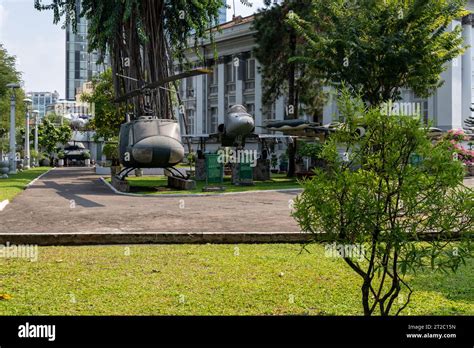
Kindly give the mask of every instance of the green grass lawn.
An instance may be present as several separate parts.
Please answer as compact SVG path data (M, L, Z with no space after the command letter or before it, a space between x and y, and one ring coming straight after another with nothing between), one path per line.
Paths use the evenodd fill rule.
M360 279L342 260L325 257L323 245L312 245L308 247L309 252L303 251L299 245L181 245L69 247L40 247L37 262L21 259L0 259L0 298L7 298L0 301L0 315L279 315L283 314L306 315L361 315L360 292ZM410 281L415 291L410 305L404 315L474 315L474 289L471 284L474 277L474 264L472 260L454 275L433 274L429 272L419 274Z
M36 167L38 168L33 168L14 175L9 175L9 179L0 179L0 202L7 199L11 201L14 197L23 191L27 184L42 174L46 172L51 168L48 167Z
M206 185L205 181L198 181L195 190L185 191L175 190L167 187L167 178L164 176L146 176L142 177L130 177L126 179L130 182L131 192L145 194L182 194L203 193L202 190ZM261 190L294 189L302 188L295 178L287 178L285 174L273 174L271 181L254 181L255 185L249 186L240 186L232 185L230 176L226 176L222 185L226 188L224 192L237 192ZM206 192L209 194L222 193L220 192Z

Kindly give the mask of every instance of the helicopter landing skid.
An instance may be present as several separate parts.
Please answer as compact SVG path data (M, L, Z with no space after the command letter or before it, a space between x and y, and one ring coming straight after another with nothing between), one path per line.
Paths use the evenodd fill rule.
M123 180L127 177L129 173L138 168L133 167L131 168L125 168L119 172L116 176L119 180Z
M116 176L119 180L124 180L129 174L129 173L138 168L132 167L130 168L125 168L119 172ZM165 169L169 171L173 176L184 179L188 179L188 176L186 176L174 167L167 167L163 169Z
M188 176L186 176L174 167L168 167L164 169L166 169L174 176L186 180L190 177Z

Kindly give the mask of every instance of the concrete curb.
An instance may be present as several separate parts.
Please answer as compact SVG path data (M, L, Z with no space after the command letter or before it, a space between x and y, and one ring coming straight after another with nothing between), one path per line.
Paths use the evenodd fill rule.
M9 204L9 200L3 200L5 201L0 202L0 212L4 210L5 207Z
M145 244L251 244L274 243L303 243L310 242L314 237L310 233L294 232L230 232L226 233L220 232L123 232L102 233L98 232L96 233L0 233L0 244L4 245L8 242L11 244L32 244L42 246L59 246L102 245Z
M144 194L128 193L119 191L109 183L108 183L104 177L100 177L100 180L107 186L116 194L128 196L141 197L151 197L155 198L160 197L171 197L169 198L178 197L212 197L217 196L238 195L254 193L259 193L266 192L270 193L275 192L282 192L280 193L289 192L293 192L298 193L303 191L303 189L296 188L294 189L265 190L257 190L238 192L210 193L206 194L202 193L190 194Z
M42 174L33 180L25 186L25 190L29 188L29 187L33 185L40 179L47 174L55 169L55 167L54 167L50 169L46 172Z

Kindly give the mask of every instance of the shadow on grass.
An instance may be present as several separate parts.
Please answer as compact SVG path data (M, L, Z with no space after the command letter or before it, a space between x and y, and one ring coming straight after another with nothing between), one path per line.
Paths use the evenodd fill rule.
M459 300L474 303L474 260L467 261L465 267L464 265L459 268L456 273L451 273L447 274L439 272L433 272L427 271L413 275L413 278L409 281L414 291L426 291L435 292L440 294L447 299L455 301Z

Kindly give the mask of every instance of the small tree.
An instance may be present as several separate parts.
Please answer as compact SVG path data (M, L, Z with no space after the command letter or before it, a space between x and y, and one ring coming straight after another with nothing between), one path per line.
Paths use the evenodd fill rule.
M307 10L312 1L308 0L293 1L285 0L280 4L268 0L264 1L266 7L256 15L253 26L256 32L255 37L257 45L254 50L256 58L262 64L263 90L263 103L274 103L281 95L287 95L288 103L285 109L285 119L299 119L301 109L313 117L314 121L318 122L322 121L324 102L321 80L316 78L310 72L311 66L290 60L293 56L302 55L306 47L303 36L284 20L289 13L297 13L301 18L305 18L310 14ZM289 144L289 161L288 176L292 177L295 173L296 144ZM303 107L299 108L302 101L304 103Z
M57 126L52 123L49 119L45 118L41 124L38 129L38 138L39 144L48 154L52 164L54 155L57 151L58 144L65 144L70 141L72 136L72 132L71 128L67 125Z
M110 142L106 144L105 144L103 149L103 153L106 157L106 158L112 162L111 165L114 166L119 166L120 164L120 156L118 142Z
M445 272L456 270L466 257L472 256L472 238L474 222L474 191L463 186L464 171L462 163L454 159L450 142L443 140L432 144L418 118L387 116L378 108L366 109L362 100L351 101L346 92L339 106L345 122L341 130L332 135L323 149L322 156L327 163L327 168L316 171L316 177L304 182L304 192L296 199L294 216L304 231L311 231L317 238L338 244L341 258L362 278L361 292L364 315L369 316L377 309L381 315L398 314L408 305L412 291L406 279L406 273L426 267ZM344 252L340 246L360 246L365 251L363 260L358 259L359 253L351 254ZM365 127L367 133L361 138L358 131L361 125ZM399 299L402 292L407 295Z
M45 115L44 119L46 119L52 123L54 125L70 125L71 121L63 116L62 115L58 115L55 113L50 113L46 115Z
M7 84L13 82L20 83L21 79L21 73L16 68L16 56L11 56L0 42L0 128L4 128L7 132L9 131L10 117L10 90L7 88ZM24 89L15 89L16 101L16 125L23 125L26 111L25 105L22 101L25 97ZM1 147L0 152L1 154Z
M94 106L95 114L90 123L91 128L96 131L98 136L105 139L106 141L119 135L120 127L125 121L126 108L118 105L114 103L115 96L111 69L107 69L107 70L93 79L93 93L82 95L82 101L93 104Z

